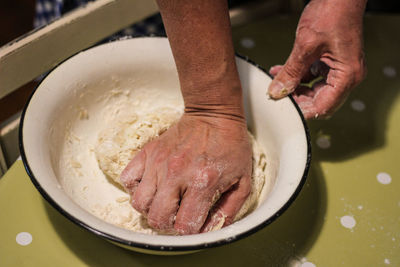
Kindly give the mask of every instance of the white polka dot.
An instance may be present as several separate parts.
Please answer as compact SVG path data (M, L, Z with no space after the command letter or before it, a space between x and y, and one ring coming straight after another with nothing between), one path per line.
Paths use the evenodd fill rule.
M254 40L249 38L245 38L247 37L243 38L242 38L240 42L241 44L244 48L248 48L249 49L254 48L255 44Z
M383 172L379 172L381 173L378 173L376 177L377 177L378 182L382 184L390 184L391 182L391 176L387 173Z
M389 263L390 265L390 260L386 258L384 259L384 263L388 265Z
M321 136L317 138L316 142L319 147L323 149L327 149L328 148L331 146L330 137L326 136Z
M365 109L365 105L364 102L363 102L360 100L354 100L351 102L351 106L353 110L361 112L362 111Z
M391 78L396 77L397 74L396 69L390 66L385 66L383 69L383 73L386 77L390 77Z
M316 267L316 265L310 262L305 262L301 264L301 267Z
M364 209L363 208L362 204L361 206L360 204L357 208L360 210Z
M16 238L16 242L20 245L24 246L29 245L32 241L32 235L30 233L26 232L21 232L17 234Z
M341 217L340 221L342 225L346 228L351 229L356 225L356 221L355 221L354 217L348 215L344 215L346 216Z

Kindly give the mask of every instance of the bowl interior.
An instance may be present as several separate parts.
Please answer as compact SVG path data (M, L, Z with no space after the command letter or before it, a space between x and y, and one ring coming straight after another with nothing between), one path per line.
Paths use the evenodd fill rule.
M164 91L156 101L163 101L167 98L176 99L176 104L182 103L179 87L179 83L170 47L166 38L146 37L113 42L84 51L67 60L51 72L43 81L32 96L23 116L21 134L23 158L29 173L38 189L55 207L72 220L94 232L111 240L125 244L145 248L179 250L196 249L228 242L255 231L268 223L292 202L304 181L309 162L309 144L304 122L293 102L288 97L277 102L267 98L266 91L271 79L261 69L241 58L236 58L245 98L246 115L249 128L266 152L267 158L267 168L271 190L266 195L257 209L243 219L218 231L190 236L171 236L139 234L107 223L89 213L84 209L66 193L59 179L60 163L60 153L65 134L85 106L93 123L102 119L104 114L95 110L111 89L117 86L123 90L115 94L124 94L124 88L141 88L150 92L155 89ZM81 131L89 133L94 125L81 122ZM108 101L118 101L118 98L112 98Z

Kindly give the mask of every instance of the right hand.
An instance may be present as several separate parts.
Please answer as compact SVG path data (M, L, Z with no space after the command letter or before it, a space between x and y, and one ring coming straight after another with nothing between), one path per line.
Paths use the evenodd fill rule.
M345 100L352 89L363 80L366 74L366 70L362 45L362 19L366 0L335 0L331 1L323 0L312 0L305 8L302 14L297 28L295 41L293 49L284 66L275 66L270 69L270 74L275 77L269 87L269 95L275 99L279 99L292 93L295 100L301 109L306 119L315 118L326 118L333 114ZM302 81L308 82L319 75L325 79L311 88L299 86Z

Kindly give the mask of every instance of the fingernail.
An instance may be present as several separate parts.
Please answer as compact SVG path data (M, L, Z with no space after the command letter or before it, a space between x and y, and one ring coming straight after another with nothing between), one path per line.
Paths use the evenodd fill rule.
M278 99L287 96L292 90L292 88L290 88L279 81L272 81L268 91L271 98L276 99Z

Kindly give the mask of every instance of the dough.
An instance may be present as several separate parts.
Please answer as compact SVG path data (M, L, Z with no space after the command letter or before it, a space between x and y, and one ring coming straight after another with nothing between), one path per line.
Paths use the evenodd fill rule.
M125 167L140 149L148 142L160 135L181 117L181 113L175 109L171 108L159 108L140 116L134 113L124 117L120 117L106 128L98 134L98 142L94 150L98 163L100 168L107 177L116 183L120 184L119 176ZM265 177L266 159L265 154L252 135L249 133L253 151L253 162L252 189L250 194L234 220L236 221L242 218L257 207L259 196L265 182ZM108 212L94 212L104 219ZM223 220L219 225L213 228L212 230L220 229L223 224ZM122 224L122 226L129 229L126 224ZM142 224L146 224L141 218ZM136 226L132 230L138 230Z
M98 144L95 149L95 153L101 170L110 178L114 181L120 184L119 177L125 167L138 151L148 142L160 135L165 131L176 121L180 118L181 114L177 110L170 108L160 108L143 116L139 116L136 114L132 114L126 117L120 118L113 124L100 133L98 139Z

